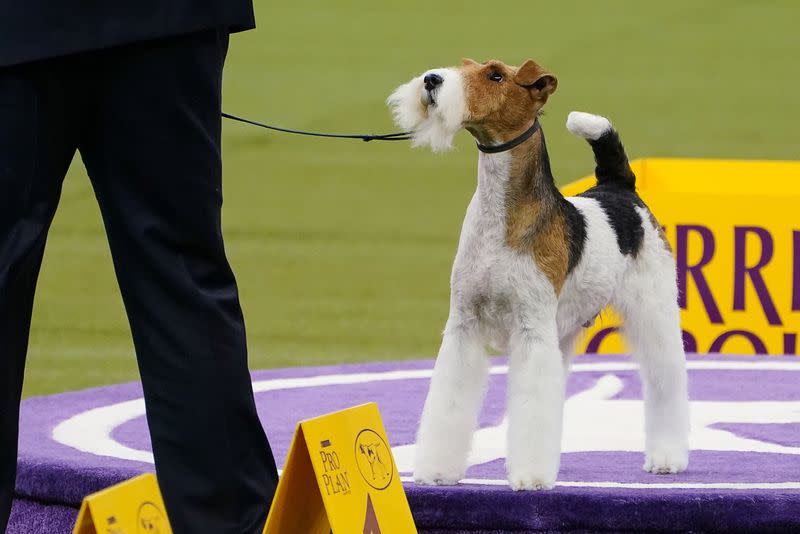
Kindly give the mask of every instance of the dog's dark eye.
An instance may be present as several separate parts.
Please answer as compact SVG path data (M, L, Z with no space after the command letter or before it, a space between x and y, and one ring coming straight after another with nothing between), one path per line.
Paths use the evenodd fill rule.
M501 82L503 79L503 75L498 72L494 71L489 74L488 78L493 81L496 82Z

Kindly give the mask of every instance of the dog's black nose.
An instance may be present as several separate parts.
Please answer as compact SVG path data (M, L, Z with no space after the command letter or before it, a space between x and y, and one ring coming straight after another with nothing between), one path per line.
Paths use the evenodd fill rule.
M434 73L430 73L425 75L423 80L424 80L425 89L429 91L434 89L443 83L443 78L439 75Z

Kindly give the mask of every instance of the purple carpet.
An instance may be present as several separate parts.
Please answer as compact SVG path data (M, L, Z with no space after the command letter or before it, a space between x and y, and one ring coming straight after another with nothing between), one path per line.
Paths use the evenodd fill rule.
M504 417L506 371L504 359L494 359L490 385L466 480L457 487L423 487L404 483L420 534L504 534L508 533L677 531L712 532L800 532L800 357L691 356L689 361L692 407L692 450L689 469L681 475L652 475L642 471L643 419L640 385L633 363L626 357L579 357L568 384L562 463L557 489L547 492L512 492L504 483ZM127 384L25 400L22 407L18 488L9 534L69 533L81 499L87 494L154 468L139 384ZM283 462L297 421L370 401L378 402L401 475L409 477L415 430L429 382L432 360L261 371L253 376L260 415L272 443L280 466Z

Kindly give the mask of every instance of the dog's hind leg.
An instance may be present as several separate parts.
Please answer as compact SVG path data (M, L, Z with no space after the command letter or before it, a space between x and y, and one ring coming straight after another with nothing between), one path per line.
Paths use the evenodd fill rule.
M416 455L414 477L419 484L453 485L465 475L473 435L476 427L481 406L486 392L489 366L488 356L475 331L466 327L453 327L447 326L435 366L428 395L424 406L416 443Z
M555 484L560 462L563 408L566 372L553 318L538 317L512 336L510 349L508 381L508 443L507 468L509 485L516 490L528 490L551 489Z
M681 333L674 264L668 252L658 243L659 250L643 250L624 278L613 304L624 318L623 332L632 347L634 357L639 362L645 406L645 429L646 437L644 470L656 473L676 473L684 470L688 463L689 410L686 363Z

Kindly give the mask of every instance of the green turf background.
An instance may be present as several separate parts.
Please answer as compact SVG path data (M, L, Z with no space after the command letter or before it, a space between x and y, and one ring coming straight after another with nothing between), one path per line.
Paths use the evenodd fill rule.
M590 150L562 127L568 110L576 109L608 114L622 133L631 156L673 156L794 159L800 156L797 131L800 38L796 30L800 9L798 1L500 1L406 0L398 2L340 0L276 2L257 0L258 30L232 38L225 79L225 109L231 112L295 128L344 131L393 131L384 100L395 86L429 67L455 64L464 56L518 63L531 56L558 75L560 88L548 104L544 121L554 172L561 183L586 174L593 169ZM274 134L227 122L224 131L225 199L224 224L230 258L238 277L247 321L251 364L255 368L433 356L447 312L449 272L463 212L475 185L475 151L467 134L460 134L457 150L442 156L408 148L408 144L306 139ZM62 201L49 241L34 313L25 395L40 394L138 378L132 345L94 195L77 156L65 184Z

